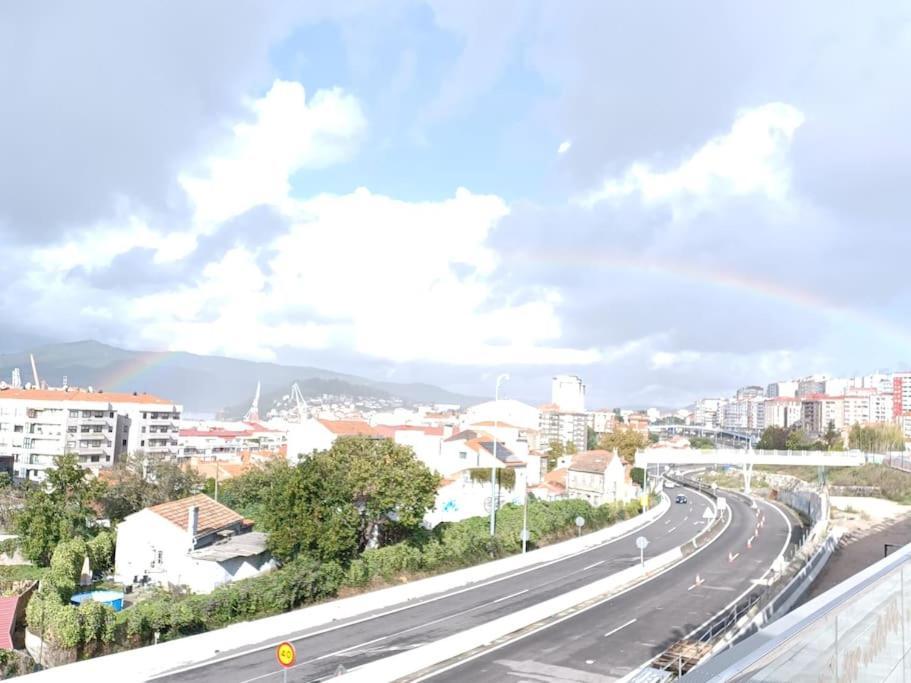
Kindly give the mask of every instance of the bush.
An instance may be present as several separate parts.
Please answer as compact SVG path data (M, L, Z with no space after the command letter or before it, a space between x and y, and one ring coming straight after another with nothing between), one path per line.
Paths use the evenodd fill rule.
M111 570L114 564L116 541L115 534L110 531L103 531L86 543L87 549L92 571L97 574L104 574Z

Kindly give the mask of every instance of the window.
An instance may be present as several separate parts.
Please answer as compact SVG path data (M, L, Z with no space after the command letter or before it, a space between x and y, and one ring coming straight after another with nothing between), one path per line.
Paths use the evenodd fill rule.
M91 458L91 462L95 463L99 462L99 457L101 456L96 455L92 455Z
M127 446L127 439L122 439L122 446L125 447Z
M140 445L144 447L146 444L145 440L141 440Z
M78 418L79 416L80 411L71 409L68 412L70 418Z
M463 460L466 459L467 459L467 452L465 451L460 451L459 454L459 458Z
M156 561L159 565L163 564L163 551L159 550L158 550L156 554Z

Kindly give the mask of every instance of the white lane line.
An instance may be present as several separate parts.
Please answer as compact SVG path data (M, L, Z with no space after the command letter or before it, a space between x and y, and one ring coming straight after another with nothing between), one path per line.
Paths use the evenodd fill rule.
M688 515L684 517L683 520L684 521L686 521L688 519Z
M608 637L616 633L622 629L636 622L638 619L634 618L604 634L604 637Z
M668 530L668 533L672 533L677 529L679 525L677 525Z
M603 560L602 561L596 562L587 566L583 568L583 571L593 568L602 564L606 561Z
M310 632L290 633L284 639L296 642L365 622L384 617L481 588L523 575L592 552L600 550L655 525L669 513L672 507L668 507L658 518L613 538L567 555L535 564L516 571L502 573L489 580L468 584L461 588L448 591L412 602L407 601L403 604L392 605L375 613L368 610L342 623L325 622L322 628ZM173 676L193 670L205 668L267 650L275 649L283 640L277 641L243 650L240 649L224 656L190 664L184 667L156 674L148 680ZM566 577L558 577L550 582L544 582L543 586ZM575 569L571 574L579 572Z
M493 601L494 604L513 598L528 592L530 589L525 589L510 595L504 596Z

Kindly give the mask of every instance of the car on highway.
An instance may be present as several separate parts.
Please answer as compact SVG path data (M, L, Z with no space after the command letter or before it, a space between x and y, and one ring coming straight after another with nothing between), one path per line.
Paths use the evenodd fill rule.
M675 482L669 480L665 480L664 483L664 487L667 489L675 488L676 485Z
M688 502L686 496L682 494L678 494L675 499L675 502L679 504L685 504Z

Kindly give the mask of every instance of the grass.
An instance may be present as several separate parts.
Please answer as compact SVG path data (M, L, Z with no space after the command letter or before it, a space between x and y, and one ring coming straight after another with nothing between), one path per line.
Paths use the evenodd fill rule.
M831 468L826 470L826 481L831 486L865 486L878 487L882 493L880 497L904 504L911 504L911 474L888 466L869 463L858 467ZM817 467L799 467L757 466L756 471L766 471L793 476L814 484L818 478Z
M40 580L49 569L30 565L0 565L0 581Z

